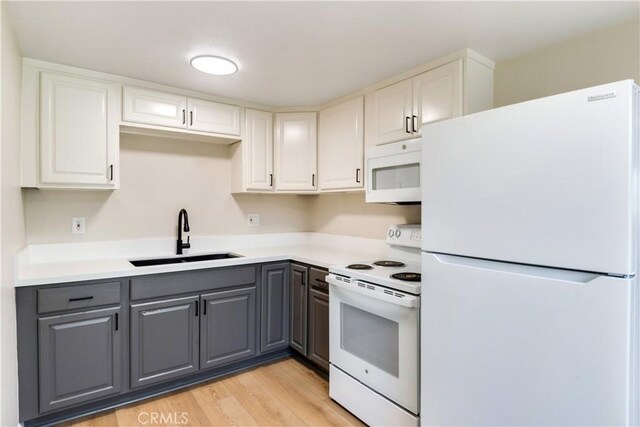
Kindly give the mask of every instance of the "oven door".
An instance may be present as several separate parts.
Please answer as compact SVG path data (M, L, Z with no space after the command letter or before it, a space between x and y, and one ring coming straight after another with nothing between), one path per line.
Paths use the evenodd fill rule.
M421 152L421 140L413 140L371 148L367 153L366 203L421 203L421 191L420 178L422 157Z
M385 294L382 287L369 285L377 291L353 284L344 282L331 273L327 278L330 285L330 362L369 387L413 413L417 415L419 406L418 398L419 380L418 359L419 353L419 297L394 291L392 295Z

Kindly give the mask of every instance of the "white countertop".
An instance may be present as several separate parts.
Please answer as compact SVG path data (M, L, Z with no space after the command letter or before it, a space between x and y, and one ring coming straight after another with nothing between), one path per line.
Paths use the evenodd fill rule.
M232 252L243 257L219 260L141 267L136 267L128 262L132 259L159 258L175 256L175 239L148 239L100 242L38 245L30 245L17 256L17 287L152 274L286 260L291 260L315 265L327 268L332 265L342 265L365 260L381 258L387 254L387 246L383 240L317 233L278 233L274 234L215 236L195 236L191 238L192 249L186 255L193 255L220 252Z

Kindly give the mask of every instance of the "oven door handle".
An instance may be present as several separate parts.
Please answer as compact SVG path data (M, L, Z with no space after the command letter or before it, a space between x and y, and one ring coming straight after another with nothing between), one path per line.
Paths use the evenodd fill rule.
M341 289L351 292L360 294L389 303L402 306L409 308L419 308L419 299L418 297L405 294L402 298L391 295L348 284L346 284L336 279L329 274L326 279L329 284Z

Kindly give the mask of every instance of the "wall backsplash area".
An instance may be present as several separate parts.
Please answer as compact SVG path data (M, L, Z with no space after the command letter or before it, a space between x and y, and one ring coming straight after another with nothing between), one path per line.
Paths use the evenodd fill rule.
M31 244L167 237L175 237L177 214L180 208L188 209L192 234L200 235L316 231L330 233L382 238L389 224L419 221L419 207L407 207L364 204L364 194L343 194L316 196L261 194L230 194L230 159L228 146L171 139L123 134L121 138L121 189L113 191L93 191L25 190L27 241ZM71 235L71 217L86 217L86 233L82 235ZM247 227L248 213L260 213L260 227Z

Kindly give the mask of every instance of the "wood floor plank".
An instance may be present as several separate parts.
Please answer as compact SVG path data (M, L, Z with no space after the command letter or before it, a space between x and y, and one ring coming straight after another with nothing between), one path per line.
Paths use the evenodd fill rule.
M117 409L115 412L118 426L125 426L129 427L134 426L143 426L151 423L152 417L157 417L158 421L160 412L155 400L148 400ZM153 424L156 425L166 425L159 422ZM159 414L154 416L153 414Z
M268 389L263 386L256 376L256 370L229 378L224 380L225 384L231 392L259 424L265 426L301 426L306 424L298 417L285 405Z
M260 426L257 422L239 402L234 396L230 396L224 399L223 399L217 403L226 418L229 422L229 425L236 426Z
M364 426L359 420L328 397L328 381L313 370L294 359L281 361L169 394L143 401L101 414L94 415L66 424L70 427L121 427L174 425L189 426ZM183 412L188 419L183 418Z
M289 369L281 364L276 364L265 367L257 373L258 377L265 386L272 388L278 397L299 417L310 425L329 425L346 426L351 424L348 420L326 405L322 398L318 396L309 390L304 383L297 381L285 372Z

